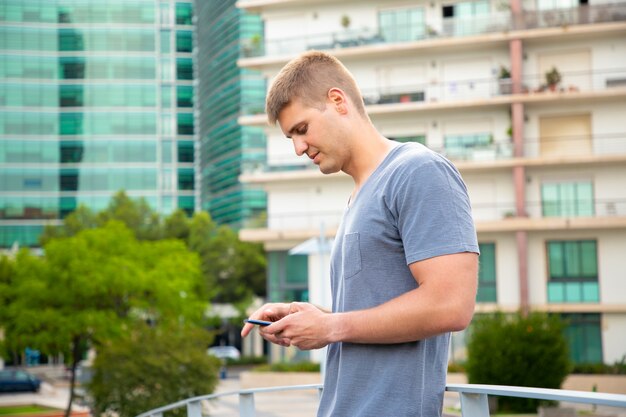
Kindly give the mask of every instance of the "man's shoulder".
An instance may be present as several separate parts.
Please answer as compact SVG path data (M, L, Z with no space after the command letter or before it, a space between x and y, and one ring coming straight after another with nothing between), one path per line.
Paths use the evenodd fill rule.
M423 145L418 143L403 143L398 145L389 164L389 168L393 171L401 171L393 173L399 174L419 171L423 169L430 169L434 166L441 165L448 167L452 164L446 158Z

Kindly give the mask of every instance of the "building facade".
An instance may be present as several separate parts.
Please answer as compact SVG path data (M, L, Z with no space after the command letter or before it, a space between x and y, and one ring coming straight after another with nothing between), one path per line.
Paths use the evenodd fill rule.
M235 6L235 0L198 0L196 4L198 45L196 58L198 63L198 132L200 151L198 174L201 178L201 208L208 211L216 222L240 228L248 221L263 215L266 203L264 190L260 187L239 183L239 177L242 173L259 169L265 162L265 133L262 128L254 126L241 126L236 122L241 111L262 111L264 104L265 80L258 71L238 67L236 62L245 49L260 43L262 32L262 23L259 16L248 14Z
M188 0L0 0L0 247L35 246L45 224L61 224L63 218L81 204L98 211L106 207L112 194L124 188L130 197L144 197L152 208L165 215L178 208L192 214L199 205L199 201L195 163L196 145L194 124L193 3Z
M626 3L577 0L382 1L268 0L239 0L238 7L261 16L264 24L264 43L238 62L242 68L261 70L269 82L289 59L308 49L328 50L343 61L356 77L372 121L383 134L398 141L417 141L448 157L458 167L468 186L481 250L477 312L535 310L560 314L568 320L567 334L572 358L576 363L614 363L626 355L626 282L624 278L626 245L626 123ZM269 294L272 301L308 300L327 305L328 252L315 249L315 241L333 238L352 187L352 179L341 173L323 176L307 158L298 159L278 128L267 127L267 170L242 176L243 183L263 186L267 192L267 222L259 227L248 227L239 233L244 240L263 242L269 256ZM250 111L238 119L242 126L265 126L266 115ZM464 356L463 334L453 336L452 357Z

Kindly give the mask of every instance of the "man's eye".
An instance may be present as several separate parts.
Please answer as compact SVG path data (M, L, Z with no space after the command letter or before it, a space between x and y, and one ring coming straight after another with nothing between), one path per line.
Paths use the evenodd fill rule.
M308 127L306 126L302 127L297 130L297 132L299 135L303 135L307 133L307 131Z

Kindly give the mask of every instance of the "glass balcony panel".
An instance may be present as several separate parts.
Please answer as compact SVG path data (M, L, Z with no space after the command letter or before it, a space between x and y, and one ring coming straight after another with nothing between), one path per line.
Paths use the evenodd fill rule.
M583 282L582 285L582 302L599 303L599 290L597 282Z
M566 282L565 285L565 302L573 303L577 303L582 301L582 283L578 282Z
M562 303L566 301L565 294L565 283L559 282L548 282L548 302L553 303Z

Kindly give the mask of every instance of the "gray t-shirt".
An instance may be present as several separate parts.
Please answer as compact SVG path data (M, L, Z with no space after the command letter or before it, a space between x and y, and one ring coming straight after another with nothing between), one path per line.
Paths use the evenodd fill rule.
M368 179L346 211L336 237L331 257L331 283L334 313L371 308L416 288L417 284L408 267L411 263L436 256L464 252L479 252L467 191L458 171L448 160L419 144L409 143L395 146ZM395 417L412 416L433 417L441 415L448 356L449 332L429 339L401 344L377 344L333 343L328 348L325 381L318 416L351 417Z

